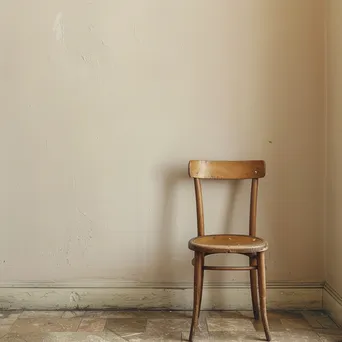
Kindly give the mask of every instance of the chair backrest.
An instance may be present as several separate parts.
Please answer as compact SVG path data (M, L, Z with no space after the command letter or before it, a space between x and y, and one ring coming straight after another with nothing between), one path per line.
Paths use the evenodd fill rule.
M198 236L202 236L205 235L204 228L204 216L202 190L201 179L232 180L236 180L251 179L250 211L249 222L249 236L256 236L256 219L257 205L258 183L258 179L265 176L265 162L261 160L237 161L215 161L191 160L188 167L189 175L194 180L196 200L197 220Z

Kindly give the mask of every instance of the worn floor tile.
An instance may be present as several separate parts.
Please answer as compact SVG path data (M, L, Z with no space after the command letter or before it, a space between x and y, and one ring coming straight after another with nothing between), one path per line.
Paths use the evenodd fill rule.
M264 328L261 319L255 321L253 311L212 311L208 313L208 317L213 318L219 318L217 317L225 318L246 319L251 321L256 331L263 332ZM282 317L280 312L276 312L270 315L268 319L271 331L284 331L285 329L281 322L280 317ZM302 319L301 315L285 313L285 317L298 317Z
M107 319L114 318L146 318L151 319L153 318L157 319L164 318L182 318L186 317L185 312L181 311L144 311L136 310L138 311L86 311L83 317L92 317L109 318Z
M211 318L253 318L253 314L251 311L251 317L244 315L243 312L237 311L209 311L208 313L208 317Z
M313 328L322 328L322 326L319 322L318 320L322 317L326 317L326 314L322 312L312 311L301 311L302 315L310 325Z
M136 317L133 313L132 311L123 311L121 315L120 313L122 312L116 311L110 311L104 310L106 311L95 310L91 310L89 311L85 311L83 317L88 318L95 318L93 317L102 318L134 318Z
M208 318L207 321L208 328L209 332L219 331L223 331L238 332L238 331L243 332L255 331L255 329L251 320L250 319L224 318Z
M61 318L64 312L65 311L24 311L20 316L20 318L49 318L54 317Z
M282 324L280 319L269 319L269 324L270 330L275 332L279 331L283 331L286 329L283 324ZM263 332L264 330L264 328L261 319L257 320L253 320L253 324L256 331Z
M341 342L342 340L342 329L316 329L315 331L320 337L322 341L323 342Z
M320 329L318 328L332 329L337 328L337 326L326 313L318 311L303 311L302 313L303 317L307 320L311 327Z
M15 333L22 334L27 333L27 334L31 333L54 332L71 332L75 331L76 332L81 322L81 318L72 318L68 319L56 318L38 318L32 319L18 318L12 326L10 330L11 333Z
M243 317L248 318L254 319L254 315L253 311L249 310L251 311L239 311L237 312L243 316Z
M71 311L65 312L27 311L20 316L20 312L0 312L0 342L109 342L114 341L129 342L150 341L167 341L171 342L187 341L189 336L192 312L158 311ZM326 313L313 311L296 312L286 311L271 311L268 316L273 339L274 342L342 342L342 329L338 329L335 324ZM199 323L195 336L195 342L221 341L243 342L258 341L264 341L265 337L261 321L254 320L252 311L242 311L238 312L228 311L213 312L203 311L200 316Z
M94 317L96 318L83 318L80 325L78 329L79 332L101 332L104 330L106 323L106 319L104 318L98 318Z
M207 326L207 319L209 316L210 311L202 311L200 316L198 325L195 331L195 341L198 342L204 342L209 341L209 336ZM189 319L189 324L188 328L184 331L182 331L182 341L187 341L189 336L192 316L192 311L190 315L189 312L186 312L186 316L187 314Z
M149 342L162 342L160 341L167 342L180 342L181 340L181 333L179 332L175 332L159 334L158 335L154 334L150 334L146 332L147 333L139 334L133 334L129 336L125 337L125 340L132 342L148 341ZM198 342L197 339L196 342Z
M3 342L28 342L27 339L24 339L24 335L18 336L20 335L14 334L8 334L1 338L0 341ZM36 342L35 340L32 341Z
M15 334L8 334L7 336L0 340L2 342L128 342L110 331L106 332L91 334L84 332L60 332L50 333L28 334L21 334L23 335Z
M63 318L67 318L82 317L85 315L85 311L65 311L62 315L61 317Z
M278 310L277 310L268 310L267 315L268 315L268 319L303 319L303 316L301 312L299 311Z
M321 342L320 338L315 332L307 330L301 329L301 330L294 331L296 330L280 332L272 332L271 337L272 335L272 342Z
M185 312L183 311L138 311L134 313L138 316L136 317L138 317L150 319L161 319L165 318L172 319L176 319L187 318L187 316Z
M166 333L177 332L188 331L190 328L191 321L190 319L186 319L182 318L184 319L156 319L148 320L146 330L147 333L153 334L160 335L164 332Z
M333 329L338 328L338 327L334 321L329 317L323 317L318 319L318 323L321 324L322 328L327 329Z
M263 341L264 339L264 335L257 332L249 332L245 333L237 332L220 331L216 332L211 332L209 335L209 341L213 341L217 342L221 341L240 342L248 342Z
M122 337L115 333L107 329L105 329L102 333L96 334L97 337L97 335L103 339L103 341L101 340L97 342L106 342L117 341L126 342L127 340L122 338ZM90 340L89 342L94 342L92 341ZM93 341L95 342L97 341Z
M304 329L308 330L312 328L311 327L309 323L303 318L299 319L297 318L291 319L285 318L287 319L282 319L280 320L285 329Z
M214 332L210 334L210 341L219 341L242 342L246 342L265 341L265 335L261 333L257 332L253 333L253 332L242 333L234 332ZM282 332L272 333L272 342L321 342L320 338L314 332L310 331L307 332L303 330L298 333L294 332Z
M182 315L180 314L178 318L186 318L191 319L193 315L193 312L191 311L184 311ZM205 319L209 317L210 317L211 311L201 311L200 314L200 319ZM219 317L221 316L217 316L215 317ZM213 315L212 317L214 317Z
M197 329L195 333L194 338L195 342L205 342L209 341L209 334L207 330L201 329ZM181 338L182 336L182 341L188 341L190 330L190 328L187 332L182 332Z
M111 331L123 337L136 333L143 333L146 331L147 319L125 318L119 318L117 319L108 319L107 321L106 328Z
M324 329L320 328L322 329L314 329L314 331L318 334L337 335L338 335L342 336L342 328L330 329Z
M20 317L21 313L22 312L8 311L3 311L1 312L0 313L0 325L9 325L13 324L16 320L16 319Z
M320 341L323 342L340 342L342 341L342 337L333 336L325 335L321 335L320 337Z
M249 310L243 311L235 311L231 310L233 311L208 311L207 313L208 317L215 318L220 318L218 317L227 318L245 318L254 319L254 315L253 311Z
M12 325L1 325L0 328L0 338L4 336L8 333L9 333L11 326Z

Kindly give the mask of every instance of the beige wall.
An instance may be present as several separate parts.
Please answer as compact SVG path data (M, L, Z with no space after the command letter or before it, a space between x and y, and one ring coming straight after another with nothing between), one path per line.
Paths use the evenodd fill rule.
M327 60L327 77L328 81L327 94L328 121L327 142L328 167L327 188L327 217L326 240L326 278L328 283L342 296L342 256L341 252L342 232L342 212L341 208L342 200L342 156L341 152L342 146L342 99L341 95L342 81L342 2L338 0L328 0L328 13Z
M95 1L77 0L25 1L13 0L0 3L0 40L2 44L0 90L1 140L0 197L1 203L0 278L2 284L24 283L51 284L72 281L86 284L112 282L189 282L192 278L187 240L195 234L195 214L192 182L187 177L187 161L192 158L233 159L264 158L268 163L268 177L261 182L259 213L259 234L267 238L271 246L268 256L268 280L273 281L324 281L322 236L323 232L324 116L323 24L322 0L205 1L201 0ZM231 185L222 189L216 184L205 188L208 230L246 232L247 219L240 216L247 207L248 187ZM341 121L337 116L340 103L332 92L332 131L337 132ZM336 205L331 240L336 247L328 256L336 259L339 213ZM211 275L206 280L245 280L245 274ZM337 135L331 142L335 156L339 156ZM336 160L332 180L336 180L340 166ZM329 272L330 279L337 284L342 278ZM341 51L336 49L335 63L339 73L338 57ZM330 80L339 85L340 79Z

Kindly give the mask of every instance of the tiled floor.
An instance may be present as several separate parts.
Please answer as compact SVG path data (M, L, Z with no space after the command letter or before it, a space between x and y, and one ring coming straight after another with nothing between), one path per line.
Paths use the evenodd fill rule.
M75 342L79 341L94 342L127 341L133 342L144 341L187 341L191 318L191 312L175 311L171 312L151 311L61 311L25 311L23 312L1 312L0 317L0 342ZM335 342L342 341L342 331L325 313L316 311L289 312L285 311L269 311L269 318L273 341L297 342ZM215 311L207 312L203 311L201 317L198 332L194 341L239 341L244 342L264 340L262 324L258 321L253 321L251 312L226 311L222 312Z

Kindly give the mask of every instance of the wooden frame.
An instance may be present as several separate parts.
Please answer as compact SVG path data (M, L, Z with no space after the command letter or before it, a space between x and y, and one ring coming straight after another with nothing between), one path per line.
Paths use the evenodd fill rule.
M192 342L199 318L202 299L203 287L204 271L209 270L222 271L220 270L246 271L250 271L250 278L251 294L254 316L257 321L259 318L259 300L260 302L260 313L267 341L271 341L271 338L267 316L266 301L266 285L265 252L268 247L267 242L260 238L256 237L256 225L258 182L259 178L264 177L266 173L265 162L260 160L248 161L214 161L192 160L189 163L189 176L194 179L196 201L197 223L197 237L189 240L189 248L194 251L195 256L193 260L194 270L194 301L192 321L190 332L189 339ZM238 180L251 179L251 188L249 222L249 235L205 235L203 200L201 179L232 180ZM246 255L249 259L249 266L239 267L205 266L205 256L217 253L236 253Z

